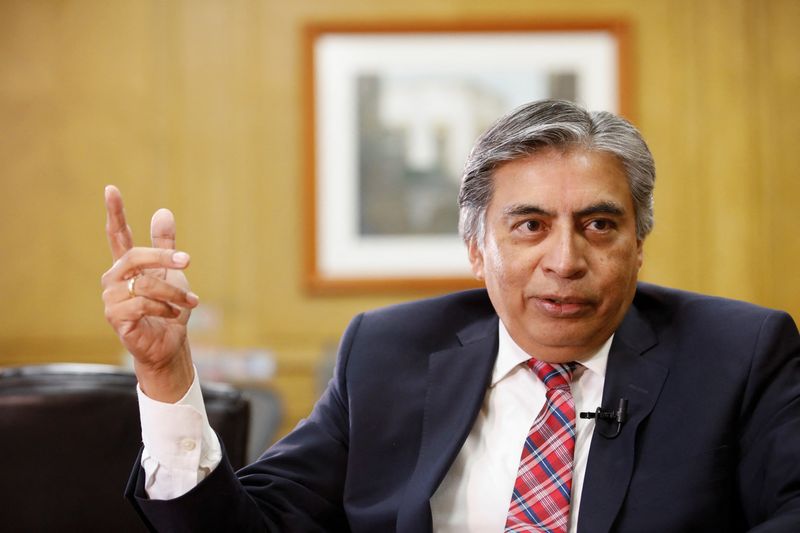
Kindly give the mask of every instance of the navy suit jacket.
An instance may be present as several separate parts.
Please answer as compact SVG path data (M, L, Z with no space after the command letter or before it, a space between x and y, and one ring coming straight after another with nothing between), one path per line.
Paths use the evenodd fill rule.
M640 284L632 305L616 333L609 356L602 405L615 407L620 398L627 398L629 419L615 439L611 422L599 421L592 439L579 515L579 533L624 532L800 531L800 337L789 315L739 302ZM420 533L431 531L430 499L468 435L487 389L497 350L498 319L483 289L368 312L355 318L343 337L334 377L308 418L252 465L234 473L226 460L190 493L171 501L147 500L138 459L127 493L149 526L162 531L331 531Z

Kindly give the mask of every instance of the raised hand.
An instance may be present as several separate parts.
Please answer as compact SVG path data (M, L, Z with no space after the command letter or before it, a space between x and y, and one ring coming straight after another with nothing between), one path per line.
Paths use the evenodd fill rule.
M198 303L197 295L189 291L189 284L183 272L191 260L186 253L175 251L175 219L168 209L159 209L151 219L151 248L134 247L132 232L126 222L121 194L115 186L107 186L105 192L107 218L106 231L114 263L101 279L106 318L116 332L124 346L134 356L136 373L142 390L151 398L166 402L173 402L181 398L190 386L193 378L193 371L186 327L191 311Z

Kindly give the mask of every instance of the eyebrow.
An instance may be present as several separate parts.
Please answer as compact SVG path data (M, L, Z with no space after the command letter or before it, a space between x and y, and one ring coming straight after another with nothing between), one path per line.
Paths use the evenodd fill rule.
M597 214L604 214L616 216L623 216L625 212L624 208L620 205L614 202L608 201L603 201L589 206L574 213L579 217L584 217Z
M609 201L601 201L590 205L574 213L573 215L580 218L598 214L604 214L616 216L623 216L625 212L624 208L615 202ZM504 215L508 217L518 217L534 215L555 217L554 213L533 204L516 204L504 209Z
M552 216L554 214L542 208L531 204L516 204L506 208L503 212L506 217L518 217L531 215Z

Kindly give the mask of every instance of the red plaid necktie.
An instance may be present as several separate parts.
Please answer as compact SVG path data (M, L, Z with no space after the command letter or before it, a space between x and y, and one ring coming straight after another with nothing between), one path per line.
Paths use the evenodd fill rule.
M545 405L534 421L524 446L505 527L505 533L538 532L563 533L567 531L570 507L573 463L575 443L575 409L569 383L576 363L550 364L532 359L527 363L547 387Z

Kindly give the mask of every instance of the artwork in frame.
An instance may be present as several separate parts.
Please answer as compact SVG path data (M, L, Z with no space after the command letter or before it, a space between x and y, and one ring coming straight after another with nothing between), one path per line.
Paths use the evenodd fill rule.
M471 275L466 249L459 237L457 196L463 165L476 138L500 116L529 101L545 98L560 98L575 101L591 109L618 112L630 117L627 59L627 26L622 22L571 22L522 24L350 26L317 25L306 28L306 90L308 170L306 214L310 214L308 226L306 276L309 287L317 291L449 289L479 285Z

